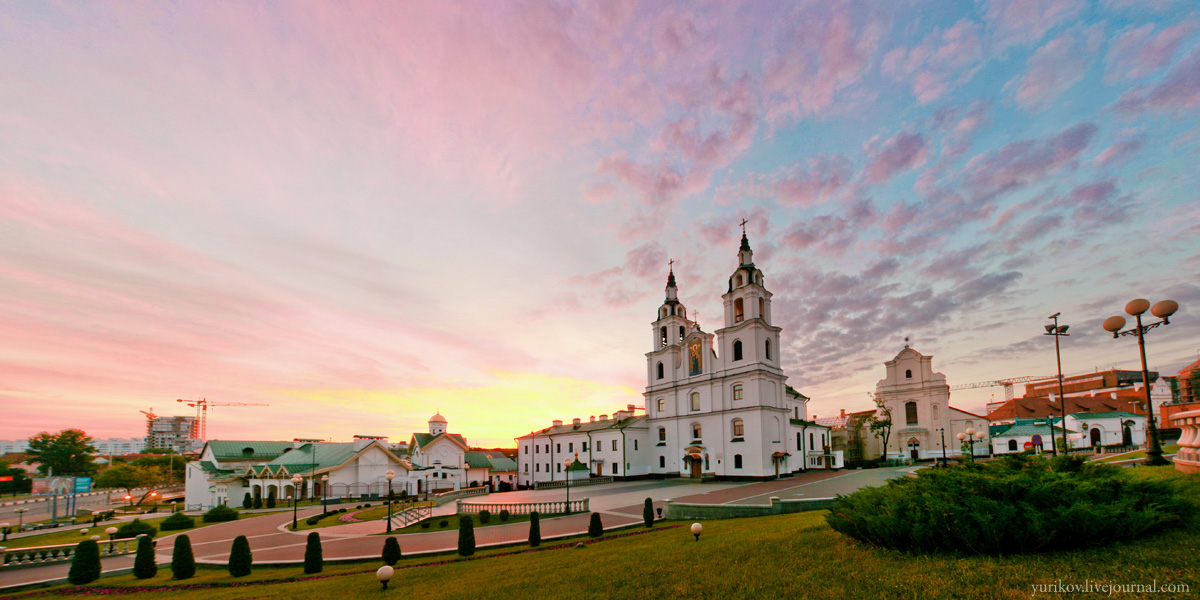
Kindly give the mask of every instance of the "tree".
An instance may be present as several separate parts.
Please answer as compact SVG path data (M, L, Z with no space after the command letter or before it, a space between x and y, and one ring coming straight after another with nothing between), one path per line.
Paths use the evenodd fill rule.
M88 539L79 543L73 556L67 580L74 585L82 585L99 579L101 572L100 550L96 541Z
M252 553L246 535L239 535L233 541L228 562L228 571L232 577L242 577L251 573L252 561Z
M253 506L253 502L250 492L245 492L242 502L242 509L249 509Z
M461 515L459 521L460 527L458 543L458 554L461 556L470 556L474 554L476 545L473 527L473 519L468 515Z
M120 488L128 491L137 488L149 486L155 483L154 478L160 475L157 470L145 467L134 466L130 464L111 467L104 470L97 474L94 485L99 488Z
M154 543L150 535L140 535L138 539L133 573L137 579L146 579L154 577L157 573L157 566L155 560L154 547Z
M653 502L651 498L647 497L644 502L643 515L644 524L646 528L650 528L654 521L654 513Z
M402 551L400 545L395 537L388 537L385 541L382 553L382 560L389 566L393 566L399 561L402 556Z
M277 502L274 490L273 489L269 492L266 504L267 509L271 509L276 508Z
M869 418L868 423L868 429L877 437L881 439L884 457L887 456L889 440L893 425L891 408L886 405L879 397L872 395L878 408L877 413Z
M179 580L190 578L194 576L196 569L194 554L190 542L190 538L186 535L179 535L175 540L172 557L171 568L173 574L173 578Z
M0 494L5 493L11 493L15 495L20 492L26 492L31 489L32 481L28 476L25 470L17 467L9 467L6 463L0 462L0 477L12 477L12 481L4 481L0 482Z
M75 429L67 429L55 434L42 432L30 438L27 453L30 457L30 462L38 463L37 471L43 475L51 473L58 475L86 475L96 471L92 456L97 451L91 442L92 438L82 431Z
M304 574L311 574L320 573L323 569L323 556L321 543L319 533L314 531L308 534L304 558Z
M595 538L600 537L603 533L603 528L601 516L598 512L593 512L591 516L588 531L588 536Z
M253 509L261 509L263 506L263 501L261 495L256 493L253 499Z
M530 513L530 526L528 542L531 547L539 547L541 540L540 533L539 514L536 510Z

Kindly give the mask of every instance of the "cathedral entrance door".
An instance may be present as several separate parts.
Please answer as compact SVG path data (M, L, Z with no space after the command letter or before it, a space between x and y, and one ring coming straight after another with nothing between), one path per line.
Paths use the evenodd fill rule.
M919 452L920 442L915 437L909 439L908 446L910 449L910 456L913 461L919 460L920 457Z

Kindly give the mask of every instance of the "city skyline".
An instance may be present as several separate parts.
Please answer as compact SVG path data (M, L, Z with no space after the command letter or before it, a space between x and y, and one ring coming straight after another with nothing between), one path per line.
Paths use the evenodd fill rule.
M1061 348L1065 376L1113 367L1140 370L1136 341L1112 338L1099 324L1134 298L1179 301L1180 313L1146 337L1149 367L1169 376L1197 359L1199 286L1200 11L1188 2L1078 1L918 3L440 3L100 5L20 2L0 9L0 247L0 440L77 427L97 438L126 438L144 432L143 409L162 415L193 415L175 399L271 404L209 410L209 437L223 439L349 438L359 433L405 441L438 410L475 446L501 446L550 422L641 406L655 315L672 259L681 300L709 333L722 326L720 297L735 267L742 220L773 300L784 371L818 417L871 408L870 393L907 337L953 385L1055 372L1053 341L1040 333L1053 312L1071 329ZM975 412L1002 388L954 391L951 404Z

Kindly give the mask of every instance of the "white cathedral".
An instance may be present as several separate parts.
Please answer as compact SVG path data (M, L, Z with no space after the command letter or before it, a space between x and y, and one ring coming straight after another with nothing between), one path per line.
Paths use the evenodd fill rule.
M727 291L723 296L725 326L713 333L703 332L679 299L673 268L669 271L665 298L652 324L651 351L646 354L648 383L644 395L645 415L635 415L633 405L613 416L565 425L561 422L518 438L518 484L527 487L549 482L603 475L620 479L643 477L676 477L731 479L768 479L808 469L842 468L841 452L830 452L830 428L807 421L806 397L788 386L780 364L780 328L771 324L771 292L765 288L763 273L753 264L753 253L743 230L737 268L729 278Z

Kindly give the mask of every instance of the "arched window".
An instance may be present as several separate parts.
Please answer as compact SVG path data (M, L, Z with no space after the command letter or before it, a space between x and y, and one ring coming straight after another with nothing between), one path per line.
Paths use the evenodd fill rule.
M665 457L661 456L659 458L659 464L660 468L665 468Z
M744 424L743 420L739 418L735 418L732 422L732 429L734 438L742 438L744 435Z
M736 361L742 360L743 356L742 341L738 340L733 343L733 360Z
M740 288L743 284L743 279L742 275L738 274L736 278L736 286Z
M665 400L661 398L657 400L657 409L660 413L665 411Z
M667 329L665 326L660 328L660 348L666 346L668 342L667 337Z
M910 370L906 370L906 379L911 379L912 377L912 371Z
M1008 449L1010 452L1014 452L1018 450L1017 441L1015 440L1009 440L1008 445Z
M765 358L768 360L772 360L771 343L770 339L765 340Z
M665 307L660 310L660 319L666 317L668 313L667 312L667 308Z
M702 429L700 423L692 423L692 429L693 441L697 441L701 440L702 436Z
M690 411L700 411L700 394L697 392L692 392L690 395Z
M656 367L657 371L657 379L663 379L664 375L664 367L662 362L658 362Z
M743 385L739 383L733 385L732 390L733 400L737 401L743 399Z
M658 439L661 443L666 441L666 430L662 427L658 427Z
M742 456L743 455L737 454L734 457L734 469L741 469L743 465Z
M734 303L735 317L735 322L742 322L744 319L744 303L742 298L737 298Z
M910 402L905 403L906 425L918 425L917 406L915 402L910 401Z
M685 327L680 325L679 330L679 340L681 343L685 336Z
M758 317L766 320L765 309L765 301L762 297L758 299L759 308Z

